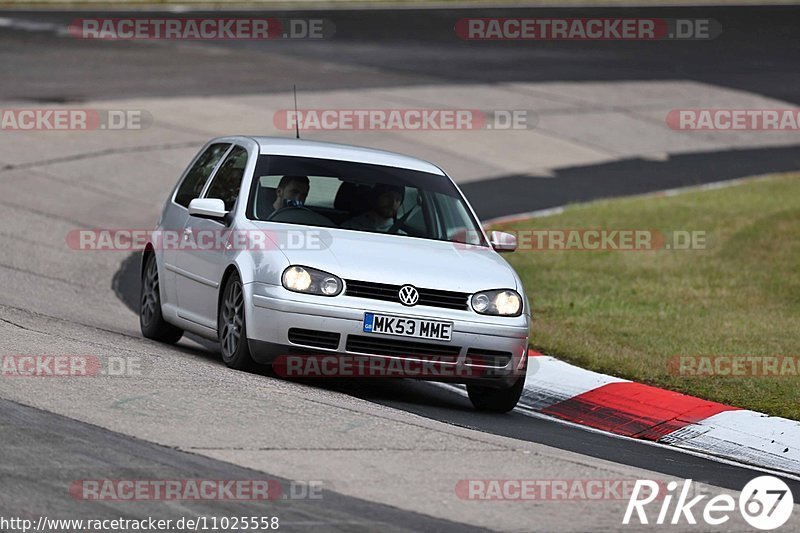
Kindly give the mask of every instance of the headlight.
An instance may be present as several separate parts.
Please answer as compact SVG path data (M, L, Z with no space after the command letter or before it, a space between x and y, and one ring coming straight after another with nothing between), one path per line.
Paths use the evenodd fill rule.
M471 299L471 306L478 314L508 316L520 316L522 309L522 299L519 294L515 291L507 289L484 291L474 294Z
M329 273L308 267L294 265L287 268L282 275L282 284L288 290L296 292L329 296L335 296L339 294L343 287L342 280L336 276Z

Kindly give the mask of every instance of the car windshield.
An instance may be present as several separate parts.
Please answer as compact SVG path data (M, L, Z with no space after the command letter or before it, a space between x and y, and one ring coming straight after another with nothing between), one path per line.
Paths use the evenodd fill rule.
M248 218L255 220L337 228L375 233L389 233L404 236L487 246L479 226L460 193L447 177L420 171L377 165L336 160L299 157L261 155L258 160L250 194L247 214Z

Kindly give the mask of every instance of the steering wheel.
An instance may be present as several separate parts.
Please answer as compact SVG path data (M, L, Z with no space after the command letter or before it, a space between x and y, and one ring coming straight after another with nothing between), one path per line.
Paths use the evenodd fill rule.
M400 219L386 232L392 234L397 234L400 230L404 231L407 235L417 237L426 237L425 233L404 223Z
M265 220L270 221L279 214L291 210L303 210L311 212L317 214L307 207L303 206L289 206L285 206L278 209L272 212Z

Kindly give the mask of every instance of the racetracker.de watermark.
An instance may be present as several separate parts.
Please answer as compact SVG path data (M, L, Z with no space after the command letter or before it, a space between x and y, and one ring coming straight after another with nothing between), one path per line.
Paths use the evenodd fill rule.
M77 229L69 231L65 239L69 248L78 251L142 251L148 246L155 250L169 250L218 251L231 252L247 250L252 251L283 250L323 250L329 248L332 238L329 232L317 229L261 230L206 229L180 230L119 229Z
M668 361L667 366L670 374L683 377L691 377L695 378L712 377L800 377L800 356L772 355L674 355Z
M467 359L464 365L458 364L451 358L436 356L415 355L387 357L376 357L352 355L280 355L273 363L273 371L281 377L302 379L311 378L425 378L435 379L492 377L494 369L486 367L504 367L509 360L494 360L490 358L473 360Z
M12 109L0 109L0 130L5 131L93 131L102 130L107 131L140 130L150 127L153 122L153 117L148 111L137 109L112 109L108 110L92 109L20 108Z
M81 479L71 483L68 490L71 497L75 499L93 501L172 501L205 500L265 501L281 499L306 500L318 500L323 498L323 482L317 480L284 482L274 479Z
M500 235L504 240L500 244L509 244L516 242L516 251L593 251L597 252L616 251L704 250L708 248L707 233L702 230L676 230L664 231L648 229L575 228L569 229L554 229L504 230ZM459 246L471 249L479 246L473 243L480 242L477 232L463 232L455 236Z
M101 40L259 40L294 39L320 40L331 38L335 33L335 26L330 20L315 18L140 18L83 18L72 21L68 27L68 34L78 39Z
M705 40L717 38L722 32L722 26L714 19L635 18L464 18L457 22L454 29L457 36L464 40L492 41L525 40L569 40L592 41L625 40Z
M389 109L348 109L321 108L317 109L283 109L276 111L273 117L273 124L278 130L293 131L297 128L304 131L331 130L366 131L384 130L395 131L463 131L486 130L525 130L534 128L539 120L535 112L528 110L502 110L399 108Z
M113 356L100 358L94 355L5 355L0 358L0 376L4 378L46 378L123 377L133 377L142 376L145 371L144 361L139 357L131 357Z
M609 500L614 501L627 500L633 495L637 480L633 479L462 479L457 482L455 492L459 499L485 501L600 501Z
M800 128L800 108L770 109L673 109L667 114L666 123L672 130L687 131L786 131L797 132Z

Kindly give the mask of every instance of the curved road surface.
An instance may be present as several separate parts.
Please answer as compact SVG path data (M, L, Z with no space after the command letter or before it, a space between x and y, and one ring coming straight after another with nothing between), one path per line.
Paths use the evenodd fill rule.
M433 159L438 150L483 217L506 215L577 201L800 168L800 152L791 137L773 135L694 139L658 137L660 111L693 102L711 107L776 102L789 106L800 102L796 65L800 44L791 37L800 18L796 7L580 11L581 16L711 17L722 23L723 37L711 42L569 43L463 43L451 34L456 19L473 15L512 16L525 11L399 11L302 13L303 17L321 16L336 22L337 36L326 43L138 43L82 41L63 36L63 28L76 14L12 12L0 13L0 62L11 75L0 87L1 107L82 107L146 109L155 120L147 130L120 132L0 132L0 244L0 355L86 355L136 366L135 376L49 379L0 378L0 439L5 459L0 465L0 516L75 518L230 516L278 516L287 530L324 527L342 530L451 530L479 529L577 531L620 528L625 501L478 502L459 499L454 487L463 479L693 479L708 483L710 492L739 490L757 472L653 445L606 436L515 411L505 416L478 415L461 395L436 385L411 381L298 383L226 370L212 344L189 338L170 348L141 339L136 316L137 258L122 252L81 252L69 249L64 237L75 228L152 228L164 197L193 152L212 134L258 129L264 105L279 106L291 82L299 83L306 101L349 107L348 92L376 107L410 106L456 98L481 110L532 104L544 126L523 142L488 131L465 134L473 137L432 136L419 143L402 135L338 133L317 135L406 151ZM282 499L272 502L86 502L69 495L70 484L81 479L275 479L285 487L322 484L322 499ZM616 135L623 146L635 137L653 142L633 153L607 144ZM496 157L474 162L464 158L478 146L492 146ZM612 97L621 92L641 103L634 116ZM635 120L643 129L623 127L599 136L592 131ZM540 10L538 16L576 16L568 10ZM676 91L658 92L657 84L669 84ZM548 151L563 153L563 159L547 159ZM266 121L262 133L274 132L274 125ZM749 529L734 519L731 530ZM798 495L800 482L786 480ZM516 100L510 106L496 91Z

